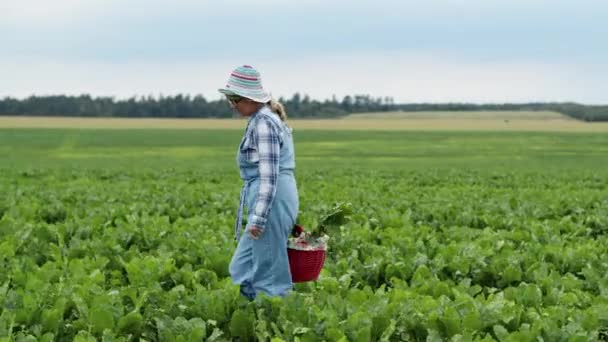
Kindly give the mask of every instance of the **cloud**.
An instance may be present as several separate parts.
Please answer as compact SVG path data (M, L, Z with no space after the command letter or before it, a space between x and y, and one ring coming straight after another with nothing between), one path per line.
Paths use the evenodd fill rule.
M319 5L324 3L320 0L299 0L297 4L291 1L277 0L225 0L221 2L206 0L180 0L176 1L162 0L128 0L124 1L118 0L56 0L52 1L40 0L3 0L0 4L0 13L4 14L0 26L26 27L49 26L65 26L77 21L81 22L97 18L104 19L146 17L163 17L174 14L185 15L194 13L200 15L213 15L219 12L225 13L246 12L248 8L252 10L251 15L258 11L275 8L280 9L293 8L303 6ZM239 7L242 10L236 11Z
M163 0L1 0L0 5L0 96L58 93L88 93L124 97L136 94L188 92L215 96L215 90L233 66L243 63L259 64L276 94L289 95L296 91L306 92L315 97L341 96L358 92L381 96L392 96L401 101L465 101L486 102L552 100L573 100L585 102L608 102L602 91L608 82L608 45L603 43L608 32L605 19L608 14L608 2L593 0L513 0L440 0L418 1L390 0L367 1L275 0Z
M415 54L409 51L389 54L372 54L292 57L285 59L260 58L251 60L239 57L202 63L193 62L172 64L131 62L123 63L96 63L70 64L54 63L1 64L0 72L10 84L11 92L0 95L27 96L33 94L77 94L86 93L124 98L134 95L166 95L179 93L202 94L209 98L218 98L217 88L223 86L230 72L235 66L246 63L253 64L262 72L264 83L274 96L289 96L298 91L319 99L356 94L369 94L373 96L393 96L398 102L488 102L575 101L587 103L606 103L606 98L601 86L606 81L605 77L591 75L579 67L566 64L498 63L471 63L448 56ZM595 66L595 75L608 74L607 66Z
M0 27L33 28L51 26L68 26L79 21L85 17L94 15L96 10L104 7L100 1L60 0L53 1L35 0L5 0L0 3L0 11L3 17Z
M273 0L178 1L142 0L119 1L115 0L59 0L51 2L28 0L5 0L1 2L8 19L0 21L0 35L3 41L2 56L18 58L37 56L42 60L81 62L85 60L101 62L137 60L151 62L163 60L167 62L210 59L238 54L258 56L284 54L336 53L376 51L415 50L422 52L448 51L481 60L540 59L552 61L561 59L604 60L608 57L608 45L603 44L608 28L603 19L608 12L608 2L585 0L576 3L563 0L512 1L508 2L494 0L414 1L381 0L377 1L336 0L329 3L318 0L287 1Z

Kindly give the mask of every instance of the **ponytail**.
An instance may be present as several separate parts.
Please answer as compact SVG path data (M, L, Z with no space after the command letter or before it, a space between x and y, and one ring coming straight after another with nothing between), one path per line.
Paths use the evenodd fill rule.
M286 121L287 117L287 114L283 105L279 102L273 99L271 99L267 104L270 106L271 110L275 113L280 117L281 121Z

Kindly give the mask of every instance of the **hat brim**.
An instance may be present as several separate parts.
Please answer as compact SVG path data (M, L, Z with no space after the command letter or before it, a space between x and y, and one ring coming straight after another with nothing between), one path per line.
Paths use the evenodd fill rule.
M252 100L256 102L262 103L266 103L271 100L271 96L270 95L266 93L260 94L251 94L242 92L237 89L221 88L219 88L218 91L223 94L226 95L235 95Z

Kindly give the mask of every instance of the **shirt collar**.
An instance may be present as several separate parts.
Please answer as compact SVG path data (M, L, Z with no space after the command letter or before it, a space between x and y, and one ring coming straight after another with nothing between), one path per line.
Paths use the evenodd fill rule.
M256 112L249 117L248 122L248 123L254 120L260 113L271 114L272 114L272 111L269 106L265 104Z

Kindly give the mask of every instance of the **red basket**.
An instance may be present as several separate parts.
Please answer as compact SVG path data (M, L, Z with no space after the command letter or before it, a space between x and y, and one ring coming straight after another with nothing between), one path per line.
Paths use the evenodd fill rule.
M321 250L305 251L288 248L288 255L291 274L292 278L292 282L304 282L317 280L325 261L326 255L326 250ZM294 235L299 235L303 230L302 226L296 225L294 228Z

